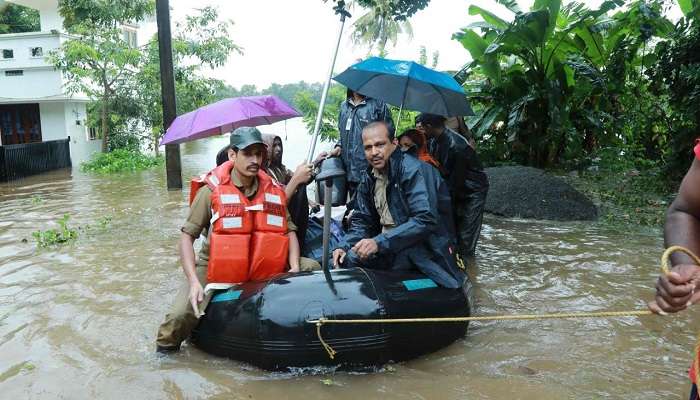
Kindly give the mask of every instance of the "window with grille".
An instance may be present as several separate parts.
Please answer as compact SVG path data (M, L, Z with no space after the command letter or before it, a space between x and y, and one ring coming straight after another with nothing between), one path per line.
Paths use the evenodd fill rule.
M6 70L5 72L5 76L23 76L23 70Z
M30 53L31 57L43 57L43 48L41 47L31 47L30 49Z
M11 49L2 49L1 53L2 57L2 59L14 59L14 51Z

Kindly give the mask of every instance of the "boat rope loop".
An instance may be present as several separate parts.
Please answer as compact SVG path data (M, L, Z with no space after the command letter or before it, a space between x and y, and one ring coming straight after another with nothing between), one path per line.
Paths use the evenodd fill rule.
M317 335L321 344L328 354L330 359L334 359L337 352L323 339L321 329L324 324L373 324L396 323L430 323L453 322L486 321L526 320L564 319L587 318L603 318L653 315L652 311L646 310L611 311L558 313L542 314L519 314L484 316L452 317L373 319L330 319L322 318L306 321L316 325ZM682 252L691 257L696 264L700 266L700 258L687 248L680 246L671 246L665 250L661 258L661 269L664 274L669 274L668 262L670 255L677 251ZM700 383L700 367L697 355L700 350L700 336L695 348L696 356L694 362L695 372Z

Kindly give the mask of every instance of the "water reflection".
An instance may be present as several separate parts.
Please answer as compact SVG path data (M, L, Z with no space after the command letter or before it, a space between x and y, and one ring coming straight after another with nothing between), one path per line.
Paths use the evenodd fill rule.
M175 245L179 227L186 214L187 191L165 191L164 171L158 170L104 177L84 175L76 170L58 171L0 185L0 390L3 398L113 398L117 399L254 398L354 399L358 398L535 399L587 398L683 398L687 389L686 372L700 319L689 313L674 317L496 322L472 324L467 338L436 354L369 374L298 375L265 373L233 361L209 356L190 346L175 356L160 358L153 354L154 334L181 280ZM616 231L589 223L556 223L486 218L478 258L470 266L470 275L476 279L477 314L533 313L641 308L652 293L650 288L658 272L658 257L662 245L659 230ZM105 215L112 218L106 229L89 228L74 244L56 249L37 249L30 233L51 227L65 213L71 214L70 226L92 226ZM184 180L213 166L215 153L228 139L221 137L182 145ZM285 162L291 167L305 158L308 139L292 121L287 126L290 143L285 143Z

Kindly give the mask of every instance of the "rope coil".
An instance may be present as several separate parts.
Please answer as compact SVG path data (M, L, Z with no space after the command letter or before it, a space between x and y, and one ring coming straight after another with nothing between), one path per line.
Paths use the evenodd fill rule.
M411 318L376 319L356 319L348 320L320 318L316 320L308 320L307 323L315 324L318 338L322 346L327 353L330 359L334 359L337 353L323 338L321 329L324 324L350 324L405 323L427 323L485 321L528 320L563 319L590 318L601 318L655 315L650 310L628 310L623 311L578 312L541 314L520 314L485 316L453 317ZM668 266L670 255L677 251L682 252L689 256L700 267L700 258L687 248L680 246L671 246L664 251L661 258L661 270L666 275L670 273ZM700 364L697 356L700 349L700 336L695 348L695 355L693 363L695 368L696 382L700 382Z

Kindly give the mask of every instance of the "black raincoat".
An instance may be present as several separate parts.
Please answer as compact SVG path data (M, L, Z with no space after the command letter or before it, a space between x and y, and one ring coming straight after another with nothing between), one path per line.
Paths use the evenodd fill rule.
M443 176L448 183L452 199L457 240L460 252L464 256L472 256L475 251L481 228L484 207L489 186L488 179L484 172L475 150L471 147L463 136L446 127L442 135L436 138L431 138L428 143L429 152L441 164Z
M387 123L390 131L394 131L394 125L389 108L384 102L373 98L365 98L364 101L357 105L353 105L350 101L349 95L346 100L341 103L338 121L338 127L340 135L340 140L338 144L341 148L341 157L345 166L347 181L355 184L359 183L362 173L368 166L364 153L361 134L363 128L372 122L379 121L383 121Z
M444 212L450 213L446 202L449 197L445 184L436 172L425 168L434 168L413 157L397 149L391 156L388 165L389 170L386 196L390 212L395 224L395 228L383 233L374 199L374 191L375 179L369 166L363 173L357 190L356 207L351 217L349 229L340 248L348 252L343 266L362 265L368 267L387 269L418 269L441 286L452 288L461 287L466 275L457 267L452 246L452 240L447 223L442 222L442 218L450 218ZM377 243L379 250L377 256L372 259L361 261L350 250L359 240L372 237Z

